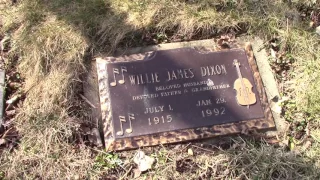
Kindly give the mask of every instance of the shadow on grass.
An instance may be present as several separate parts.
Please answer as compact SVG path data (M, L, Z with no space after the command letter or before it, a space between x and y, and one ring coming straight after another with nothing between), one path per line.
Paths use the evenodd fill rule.
M155 15L150 23L142 27L136 27L128 22L129 14L115 10L111 4L116 2L109 1L95 0L90 1L82 0L58 0L54 1L32 1L39 8L56 16L58 20L64 21L71 25L76 29L81 31L83 37L89 45L86 55L87 60L90 60L94 54L107 51L110 55L118 47L122 46L131 47L148 45L166 41L198 39L202 39L214 37L221 33L231 32L234 33L244 33L248 31L250 22L240 21L221 30L215 26L203 27L194 30L193 34L186 38L186 34L176 35L180 29L179 25L172 24L172 27L162 28L157 26L159 20ZM309 166L303 157L295 156L293 161L291 152L279 151L274 148L267 147L268 151L263 151L262 147L257 148L253 146L249 147L245 146L244 148L223 151L219 154L227 158L222 162L226 164L233 163L231 167L235 167L236 171L232 170L231 177L237 177L244 173L244 179L252 173L257 174L260 170L271 174L267 178L279 179L303 178L303 175L308 176L310 172L317 172L318 170L314 165ZM192 4L200 4L194 13L202 9L215 8L219 12L231 12L239 7L235 5L221 4L216 4L211 7L209 3L203 4L198 1L192 1ZM256 12L250 11L252 15L252 19L263 19L270 13L264 9L273 9L269 8L258 7L264 10L262 14ZM40 14L33 14L34 12L29 12L31 20L37 24L45 18ZM206 158L211 158L216 159L216 162L210 162L213 167L220 159L215 155L207 155L209 154L202 156L204 163ZM251 4L246 7L246 4L242 4L241 9L251 9L255 4ZM248 156L240 156L244 151L256 151ZM272 161L273 157L278 157L282 161ZM288 176L284 176L282 171L290 172ZM217 171L225 171L224 167L219 167ZM291 164L290 166L281 166L282 163ZM136 6L144 6L142 1L138 4ZM292 162L298 164L298 166L292 165ZM121 6L121 1L117 2L119 6ZM219 172L214 176L219 177ZM284 153L283 156L276 153ZM279 162L279 166L273 165ZM255 161L260 158L261 161ZM251 169L256 167L255 171ZM242 158L240 162L238 158ZM202 168L197 167L197 170ZM124 6L123 8L129 8ZM254 164L259 163L259 165ZM265 178L265 176L260 177Z
M135 47L140 46L153 45L158 43L180 41L197 40L215 37L224 33L231 33L239 35L247 32L249 27L248 22L240 21L238 23L230 24L225 24L225 27L219 28L220 25L198 26L196 22L193 25L197 28L193 29L192 27L183 29L181 24L165 24L164 27L158 26L157 23L161 22L161 18L165 18L156 13L150 15L152 16L150 23L144 24L141 27L134 25L130 22L128 22L131 17L128 13L138 13L137 10L144 11L142 7L146 8L145 11L151 11L148 6L149 5L156 2L149 1L125 2L122 5L122 1L101 0L85 1L87 0L67 1L60 0L54 1L40 1L32 0L37 2L37 7L41 7L46 11L52 13L58 17L58 20L62 20L74 26L74 28L81 31L84 38L86 38L91 46L89 52L107 52L111 53L118 47ZM34 17L31 17L35 23L44 18L43 15L30 13ZM230 11L233 9L225 5L219 9L219 3L215 9L222 11ZM202 5L197 8L200 9L206 8L206 12L211 7L206 3L197 2ZM155 7L158 12L168 13L166 7ZM127 11L123 10L115 9L111 6L118 6L123 9L127 8ZM189 31L192 33L182 34L181 29L185 31ZM189 16L200 16L196 14L192 14ZM190 4L197 4L195 1ZM139 22L139 18L135 17ZM125 5L129 3L128 7ZM176 11L174 9L170 11ZM188 5L188 0L186 4Z

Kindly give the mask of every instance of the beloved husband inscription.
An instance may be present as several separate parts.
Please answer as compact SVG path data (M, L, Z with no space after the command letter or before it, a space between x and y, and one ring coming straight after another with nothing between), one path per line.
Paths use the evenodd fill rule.
M160 140L152 143L146 143L145 141L155 141L149 137L164 138L170 133L177 134L190 131L201 131L201 128L209 129L215 126L228 125L235 123L241 123L252 120L261 120L266 119L265 105L261 104L261 90L257 89L256 81L245 50L241 49L237 49L226 51L201 53L192 48L183 48L174 50L158 51L153 53L141 61L106 63L107 84L111 106L110 113L111 117L110 130L112 135L108 137L115 141L123 139L127 142L131 141L131 146L136 146L151 145L164 142ZM120 149L125 149L126 144L122 144ZM257 128L258 129L270 128L267 124L265 127ZM177 141L183 141L179 137L175 137ZM185 138L186 141L194 138Z

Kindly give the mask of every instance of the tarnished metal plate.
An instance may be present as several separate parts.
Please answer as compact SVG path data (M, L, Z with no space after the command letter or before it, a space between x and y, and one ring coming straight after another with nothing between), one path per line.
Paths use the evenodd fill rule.
M233 49L225 51L211 52L200 52L192 48L181 48L172 50L158 51L141 55L121 57L116 58L110 57L97 61L101 107L103 115L106 146L107 150L118 150L135 148L145 146L183 141L237 133L252 129L269 129L275 127L262 84L252 53L248 54L244 49ZM246 91L239 91L239 86L247 88L250 95L246 94L244 103L239 100L239 93ZM235 64L235 59L239 64L238 68ZM239 78L246 80L239 83Z
M250 67L244 50L239 49L228 51L201 53L194 49L190 48L161 51L155 52L143 61L119 62L107 64L108 82L111 104L111 111L115 138L119 138L144 135L175 130L203 127L254 119L263 118L264 116L261 106L260 100L248 107L238 104L236 98L237 92L234 88L234 84L238 77L234 61L236 59L240 62L240 66L242 77L248 79L253 86L252 90L255 95L257 92Z

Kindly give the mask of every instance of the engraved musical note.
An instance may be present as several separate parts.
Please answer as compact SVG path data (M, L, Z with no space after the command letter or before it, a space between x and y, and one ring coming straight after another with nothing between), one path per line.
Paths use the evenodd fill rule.
M113 87L117 85L116 75L119 75L120 73L119 68L113 68L113 81L109 84ZM127 68L125 66L121 66L120 69L121 69L121 73L122 79L118 81L120 83L118 84L123 84L125 83L124 76L124 72L127 72Z
M122 136L124 134L123 127L123 123L126 122L125 116L119 116L120 124L120 132L119 130L116 134L119 136Z
M119 74L119 69L117 68L113 68L113 77L114 79L112 83L111 81L110 85L113 87L117 85L116 78L116 74Z
M121 84L124 84L125 83L124 76L124 72L127 72L127 68L125 66L121 66L121 69L122 79L118 81L120 85Z
M130 134L131 133L133 132L132 126L132 122L131 121L135 119L134 114L130 114L129 112L129 127L130 128L126 129L126 133Z

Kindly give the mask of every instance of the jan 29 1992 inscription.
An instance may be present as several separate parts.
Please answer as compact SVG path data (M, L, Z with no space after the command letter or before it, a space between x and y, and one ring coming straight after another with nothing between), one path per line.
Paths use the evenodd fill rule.
M226 51L203 53L191 48L184 48L175 50L159 51L155 52L142 61L107 63L108 84L111 104L111 111L113 128L113 132L115 139L145 135L176 130L196 128L245 121L255 119L260 119L265 117L250 66L249 66L246 53L243 49L238 49Z

